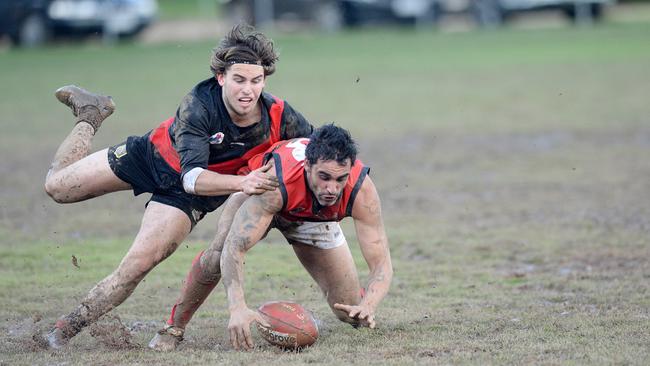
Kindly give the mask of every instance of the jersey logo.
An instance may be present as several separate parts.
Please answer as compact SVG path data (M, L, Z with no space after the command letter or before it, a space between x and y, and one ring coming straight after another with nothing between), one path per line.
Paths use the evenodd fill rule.
M306 138L301 138L295 140L291 142L286 145L288 148L291 148L292 155L296 161L301 161L305 160L305 156L306 144L302 142L307 142L310 140Z
M127 155L126 144L124 144L117 147L114 152L114 156L118 159L122 158L123 156Z
M223 132L218 132L213 135L209 137L209 144L221 144L223 141L225 136Z

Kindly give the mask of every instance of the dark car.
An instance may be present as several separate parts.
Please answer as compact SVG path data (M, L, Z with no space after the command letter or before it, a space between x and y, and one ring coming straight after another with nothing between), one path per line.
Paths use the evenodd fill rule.
M0 35L5 35L9 37L13 43L30 46L40 43L49 36L49 22L47 18L47 11L49 4L52 0L2 0L0 3Z
M0 0L0 35L8 35L13 43L22 46L33 46L41 44L52 37L64 35L82 35L97 34L112 37L134 36L153 21L157 12L157 0Z
M343 16L341 4L340 0L266 0L262 1L256 0L220 0L224 10L233 23L245 22L257 26L261 26L274 22L299 23L315 25L324 30L338 30L343 24Z
M469 14L479 26L488 27L498 26L507 21L509 17L518 13L550 9L560 10L574 22L586 22L601 19L604 6L613 4L616 0L340 0L344 23L350 26L372 23L396 22L406 24L423 24L434 23L447 14Z
M267 0L263 1L247 0L222 0L226 7L226 11L234 21L246 21L259 25L263 23L290 20L314 24L325 30L335 30L343 26L352 27L375 24L432 25L447 14L461 14L469 16L481 27L493 27L501 25L512 15L525 12L548 9L554 9L562 11L575 22L598 20L602 17L604 7L613 4L617 0Z

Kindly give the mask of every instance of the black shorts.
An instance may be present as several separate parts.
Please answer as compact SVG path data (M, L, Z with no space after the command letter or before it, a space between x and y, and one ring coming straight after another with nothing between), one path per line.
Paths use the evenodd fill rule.
M229 196L199 196L186 193L182 185L180 174L171 168L156 151L149 139L149 134L142 136L129 136L125 142L113 146L108 149L108 159L110 167L119 178L131 185L135 196L147 192L152 194L150 201L153 201L175 207L185 212L191 221L193 227L209 212L216 210Z

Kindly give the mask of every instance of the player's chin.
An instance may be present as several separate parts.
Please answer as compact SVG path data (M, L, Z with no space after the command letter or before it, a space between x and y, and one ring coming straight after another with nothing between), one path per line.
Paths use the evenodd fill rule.
M246 107L240 105L238 109L237 111L236 109L237 114L241 116L245 116L250 112L250 108L246 108Z
M337 201L338 197L334 196L321 196L319 199L319 201L320 205L325 206L330 206L334 205Z

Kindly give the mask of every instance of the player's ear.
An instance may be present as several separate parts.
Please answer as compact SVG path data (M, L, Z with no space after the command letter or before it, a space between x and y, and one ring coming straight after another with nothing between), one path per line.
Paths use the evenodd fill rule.
M218 73L216 76L216 80L218 81L219 85L223 87L223 86L225 82L225 74L223 73Z

